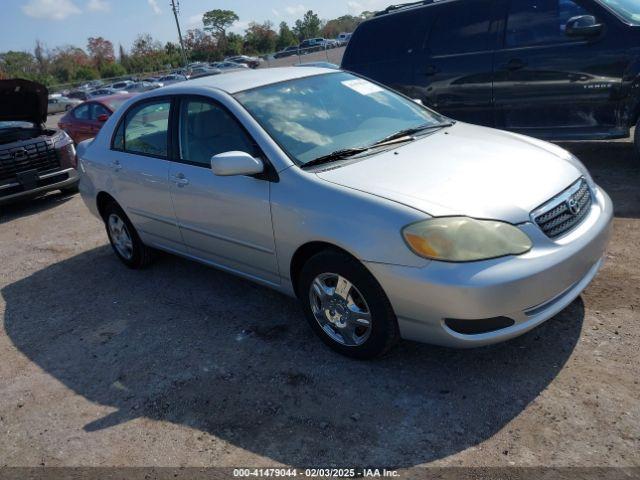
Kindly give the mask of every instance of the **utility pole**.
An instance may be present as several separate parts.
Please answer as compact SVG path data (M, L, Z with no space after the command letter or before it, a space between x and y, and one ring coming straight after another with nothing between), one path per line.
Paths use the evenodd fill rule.
M179 9L179 0L169 0L172 8L176 23L179 39L181 51L183 62L183 66L187 66L187 60L180 26L178 17Z

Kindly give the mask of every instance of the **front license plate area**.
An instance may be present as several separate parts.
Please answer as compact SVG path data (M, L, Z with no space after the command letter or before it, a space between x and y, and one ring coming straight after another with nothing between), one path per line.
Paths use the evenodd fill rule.
M23 186L24 190L31 190L36 188L39 180L38 171L35 169L17 173L17 179L19 183Z

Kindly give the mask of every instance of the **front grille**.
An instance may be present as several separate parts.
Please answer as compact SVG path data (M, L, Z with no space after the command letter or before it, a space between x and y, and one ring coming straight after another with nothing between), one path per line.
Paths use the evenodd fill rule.
M0 149L0 183L10 183L11 180L15 181L17 174L23 172L36 169L40 174L48 173L60 168L60 161L52 140L45 140L24 145L19 147L15 147Z
M535 222L549 238L556 238L568 232L581 223L587 215L592 205L592 196L591 191L585 179L582 178L569 188L540 207L533 212L532 216Z

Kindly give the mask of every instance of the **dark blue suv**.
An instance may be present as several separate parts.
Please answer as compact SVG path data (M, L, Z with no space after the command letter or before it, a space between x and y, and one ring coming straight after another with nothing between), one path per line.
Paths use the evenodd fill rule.
M361 74L398 90L455 119L514 131L549 140L608 139L628 137L640 115L640 0L432 0L389 7L358 27L349 44L341 68ZM636 128L635 146L640 150L640 128Z

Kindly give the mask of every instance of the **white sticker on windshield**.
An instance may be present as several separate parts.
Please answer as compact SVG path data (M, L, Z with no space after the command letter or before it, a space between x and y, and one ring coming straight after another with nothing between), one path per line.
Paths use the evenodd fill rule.
M348 80L340 82L347 87L363 95L369 95L383 91L383 88L375 84L363 79L355 79L351 80Z

